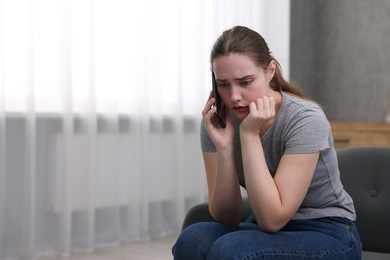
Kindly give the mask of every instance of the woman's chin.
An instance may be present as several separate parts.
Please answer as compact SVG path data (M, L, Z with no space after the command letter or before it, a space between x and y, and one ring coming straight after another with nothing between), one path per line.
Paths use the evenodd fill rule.
M237 119L241 121L247 117L248 113L246 112L247 113L233 111L234 114Z

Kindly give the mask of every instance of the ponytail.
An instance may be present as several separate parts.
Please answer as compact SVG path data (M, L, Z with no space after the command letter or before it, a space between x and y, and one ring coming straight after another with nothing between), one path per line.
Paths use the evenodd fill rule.
M270 85L272 89L279 92L284 91L282 92L287 92L296 96L304 98L304 96L303 92L299 87L292 83L287 81L283 78L282 73L281 67L278 61L271 56L274 61L276 65L275 69L275 73L271 81L270 80Z

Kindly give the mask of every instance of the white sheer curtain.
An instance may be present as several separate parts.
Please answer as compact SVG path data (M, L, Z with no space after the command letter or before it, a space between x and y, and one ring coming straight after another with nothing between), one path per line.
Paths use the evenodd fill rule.
M263 34L277 58L281 61L284 71L288 74L289 1L226 0L0 0L0 259L29 259L47 253L67 255L74 250L93 251L97 246L118 244L122 241L145 239L178 231L186 211L194 204L206 200L206 187L198 134L201 110L210 89L209 53L213 42L222 31L236 24L247 25Z

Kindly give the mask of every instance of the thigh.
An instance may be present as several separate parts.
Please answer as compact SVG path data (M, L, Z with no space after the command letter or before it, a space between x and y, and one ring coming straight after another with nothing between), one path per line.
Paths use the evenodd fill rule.
M309 228L313 223L307 224L305 221L303 230L298 231L297 224L294 224L295 230L282 231L275 233L266 233L259 230L243 230L227 234L219 238L212 246L209 251L209 259L304 259L327 259L331 260L342 259L361 259L361 251L359 243L355 243L353 238L355 235L353 229L346 226L331 226L331 232L321 230L322 223L314 223L314 229ZM338 236L332 236L337 229ZM330 224L326 223L326 228Z
M175 259L185 260L188 259L206 259L209 250L211 246L218 238L236 230L228 226L219 223L213 222L202 222L193 224L184 229L179 236L172 250Z

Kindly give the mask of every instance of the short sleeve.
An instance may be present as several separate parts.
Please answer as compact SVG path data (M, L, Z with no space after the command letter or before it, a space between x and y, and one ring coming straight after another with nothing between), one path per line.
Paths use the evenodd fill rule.
M287 130L285 144L285 154L310 153L322 151L331 147L330 141L331 132L331 128L329 122L326 117L323 111L320 107L312 107L304 110L299 113L290 125L290 126Z
M202 119L200 127L200 136L201 146L202 152L216 152L216 148L214 144L208 134L206 129L204 125L204 121Z

